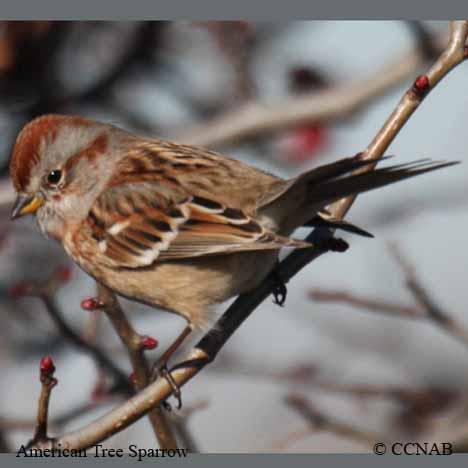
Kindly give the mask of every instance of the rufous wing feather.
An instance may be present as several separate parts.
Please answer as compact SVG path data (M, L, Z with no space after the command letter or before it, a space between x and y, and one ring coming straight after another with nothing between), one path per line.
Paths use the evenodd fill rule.
M312 246L305 242L279 236L265 227L241 210L227 207L213 200L194 195L180 196L180 192L174 197L168 196L169 189L160 190L156 184L145 183L123 185L106 190L95 203L90 212L88 221L92 227L93 236L107 265L117 268L135 268L146 267L157 261L163 261L252 250L279 249L286 246L298 248Z

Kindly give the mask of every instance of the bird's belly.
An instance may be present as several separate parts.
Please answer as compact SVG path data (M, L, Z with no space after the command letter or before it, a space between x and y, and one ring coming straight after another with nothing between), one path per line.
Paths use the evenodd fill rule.
M114 270L108 268L89 271L95 278L119 294L131 299L168 310L177 313L196 325L209 320L211 306L254 288L260 283L274 266L277 256L277 251L245 252L233 254L198 258L159 263L147 268Z

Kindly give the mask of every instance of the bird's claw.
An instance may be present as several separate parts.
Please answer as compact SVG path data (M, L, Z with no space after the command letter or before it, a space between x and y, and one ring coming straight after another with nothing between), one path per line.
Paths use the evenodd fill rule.
M283 307L285 303L287 295L287 288L285 282L277 270L273 270L274 279L276 284L275 285L272 292L273 296L273 301L277 306Z
M180 410L182 407L182 397L180 388L175 381L168 369L166 364L161 365L158 370L158 375L166 380L170 386L172 390L172 395L176 398L177 402L177 410ZM165 399L162 404L164 408L168 411L173 411L171 406Z

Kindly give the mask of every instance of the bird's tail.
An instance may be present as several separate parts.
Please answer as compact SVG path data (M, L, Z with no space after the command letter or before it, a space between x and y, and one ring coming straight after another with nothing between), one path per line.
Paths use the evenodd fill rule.
M340 160L336 162L313 169L299 176L298 178L286 181L279 191L269 198L269 203L261 207L271 218L279 220L280 230L283 234L289 234L296 228L316 220L317 213L322 212L324 207L344 197L365 192L413 177L457 164L459 162L431 161L427 159L376 169L367 172L361 171L368 166L390 158L386 157L376 160L363 160L357 156Z
M300 176L295 182L305 186L305 203L316 206L325 206L344 197L365 192L388 185L413 177L457 164L459 162L431 161L426 159L377 169L371 171L354 174L348 173L374 163L377 161L364 161L354 158L350 158L327 166L323 166L317 170L313 170Z

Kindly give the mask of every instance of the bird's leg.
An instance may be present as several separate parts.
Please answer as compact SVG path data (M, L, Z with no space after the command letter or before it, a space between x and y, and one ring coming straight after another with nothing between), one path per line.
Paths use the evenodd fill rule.
M278 260L275 267L271 273L273 276L275 283L276 283L272 292L274 298L273 302L282 308L286 300L287 294L287 289L286 284L280 273L278 269L279 262Z
M164 377L170 386L171 386L173 395L178 400L177 409L180 409L182 406L181 391L178 385L177 385L167 367L167 363L171 357L181 345L187 337L192 331L191 325L187 325L182 332L166 350L154 365L152 371L152 378L153 380L158 376ZM170 406L166 401L164 405L170 411Z

